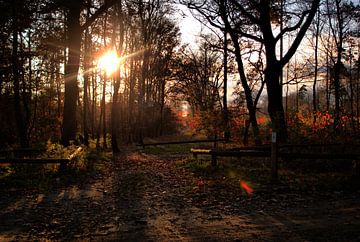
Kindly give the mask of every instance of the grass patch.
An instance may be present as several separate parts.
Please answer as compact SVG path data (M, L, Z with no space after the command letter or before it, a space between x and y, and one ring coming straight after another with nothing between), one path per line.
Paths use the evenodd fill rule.
M190 159L192 160L188 162L183 165L183 167L194 173L198 174L211 173L211 168L212 170L211 163L209 160L200 159L198 160Z
M243 166L241 166L236 158L225 158L218 161L218 165L215 167L211 166L211 161L210 156L206 156L202 157L196 159L192 158L188 158L186 162L179 166L181 166L193 173L197 176L203 177L223 179L232 179L237 180L245 178L248 179L259 178L258 173L254 167L250 168Z

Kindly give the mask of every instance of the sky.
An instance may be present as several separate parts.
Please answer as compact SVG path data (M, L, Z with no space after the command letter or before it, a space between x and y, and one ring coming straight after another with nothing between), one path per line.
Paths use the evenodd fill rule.
M189 47L195 49L197 48L197 40L201 32L210 32L210 30L203 26L198 20L194 18L190 11L186 6L179 4L177 6L178 10L177 17L181 34L181 43L184 44L189 44ZM228 80L228 90L227 94L229 103L233 101L234 98L233 93L237 80L233 80L229 75Z
M194 47L196 47L196 39L199 34L202 30L202 28L201 23L200 23L194 18L189 10L186 6L179 4L177 6L178 10L177 17L181 34L181 35L182 44L189 44Z

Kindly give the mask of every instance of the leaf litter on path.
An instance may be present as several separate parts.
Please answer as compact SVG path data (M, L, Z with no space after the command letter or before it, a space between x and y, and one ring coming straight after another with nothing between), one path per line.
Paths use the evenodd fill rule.
M8 197L0 201L0 239L9 240L67 240L160 241L274 241L335 240L344 239L348 241L360 239L360 221L355 218L360 216L359 193L347 195L329 194L298 193L284 188L254 189L246 182L224 177L219 175L202 177L178 165L177 159L182 160L182 155L167 157L164 153L160 156L137 152L128 152L114 158L114 162L104 162L105 171L97 175L87 184L76 185L42 194L35 190L28 196L12 198Z

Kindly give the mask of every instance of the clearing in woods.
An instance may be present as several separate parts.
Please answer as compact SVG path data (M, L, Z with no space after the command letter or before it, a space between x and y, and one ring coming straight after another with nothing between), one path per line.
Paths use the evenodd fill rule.
M47 192L36 190L21 191L15 187L5 187L0 182L0 241L32 241L37 240L86 241L90 240L99 241L360 241L360 193L358 184L349 189L350 183L338 184L339 177L333 174L333 181L322 180L319 184L315 175L307 176L308 171L303 171L301 177L280 169L281 182L273 187L267 183L268 173L267 160L250 158L235 162L231 159L221 163L216 170L208 166L208 160L202 164L189 160L189 153L169 152L156 152L156 148L143 151L130 150L116 157L111 161L97 161L97 165L102 167L102 172L84 182L54 189ZM285 180L293 175L293 179ZM246 185L251 188L247 192Z

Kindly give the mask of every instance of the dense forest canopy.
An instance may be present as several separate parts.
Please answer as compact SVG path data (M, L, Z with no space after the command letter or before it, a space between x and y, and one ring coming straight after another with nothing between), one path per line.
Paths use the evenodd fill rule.
M356 137L360 130L360 63L359 59L360 7L358 2L347 0L313 0L301 1L279 0L182 0L178 2L162 0L15 0L11 1L0 1L0 53L0 145L5 146L31 146L45 142L50 139L68 145L73 142L82 142L88 144L90 139L96 141L97 146L108 147L109 137L113 151L119 151L119 143L141 142L145 138L177 133L184 130L193 134L203 133L210 136L226 134L235 139L252 140L257 144L265 143L271 130L278 132L281 142L313 138L320 142L341 136ZM177 4L185 4L200 22L211 29L212 34L201 35L197 48L182 44L179 26L180 16ZM229 88L228 83L235 83L235 88ZM107 68L114 64L112 72ZM103 58L107 53L111 59ZM251 126L252 136L248 134ZM231 102L227 97L232 95Z

